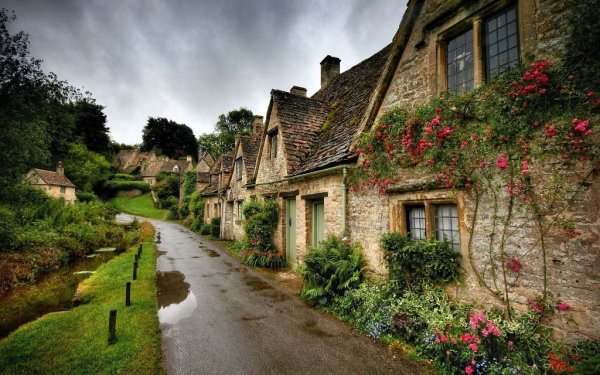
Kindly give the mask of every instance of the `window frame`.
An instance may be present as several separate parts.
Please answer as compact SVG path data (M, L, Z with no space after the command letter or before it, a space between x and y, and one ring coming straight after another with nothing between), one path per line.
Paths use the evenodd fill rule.
M242 178L242 157L239 157L235 159L236 178L236 180L241 180Z
M451 94L461 93L463 91L450 91L448 85L448 73L447 50L449 41L471 29L473 33L473 89L474 89L489 81L488 73L488 66L486 34L486 24L492 19L513 9L515 10L516 33L517 44L516 44L519 64L523 63L523 58L525 51L527 42L523 42L528 38L523 33L528 31L521 17L521 7L526 9L523 13L532 12L527 8L530 6L521 1L499 1L492 6L479 12L479 14L466 17L461 21L446 28L437 33L436 49L437 61L437 89L438 93L447 92Z
M458 199L419 199L417 200L400 200L392 204L391 220L390 221L391 231L399 232L410 237L410 226L408 220L409 211L411 208L424 207L425 215L425 240L432 240L438 239L437 234L440 230L436 225L436 208L440 206L451 205L456 206L456 231L458 238L458 243L451 241L453 248L459 251L463 244L463 237L461 232L462 214L462 209Z
M278 129L275 129L269 133L268 136L268 144L269 148L268 153L268 158L269 160L273 160L277 158L278 135Z

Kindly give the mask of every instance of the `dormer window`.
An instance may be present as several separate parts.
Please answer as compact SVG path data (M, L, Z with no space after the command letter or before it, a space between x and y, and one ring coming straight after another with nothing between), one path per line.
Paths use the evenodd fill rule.
M180 170L178 166L176 164L172 169L173 172L175 173L179 173Z
M270 141L268 142L269 148L269 159L273 160L277 158L277 151L278 131L276 130L270 134L268 140Z
M240 157L235 160L236 178L237 180L241 180L242 178L242 158Z

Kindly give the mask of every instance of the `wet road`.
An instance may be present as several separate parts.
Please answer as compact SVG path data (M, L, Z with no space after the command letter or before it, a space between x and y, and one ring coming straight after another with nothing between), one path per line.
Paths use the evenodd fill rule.
M158 258L159 318L161 322L164 367L168 374L385 374L414 374L420 372L418 366L407 360L393 357L384 347L361 335L356 334L346 325L334 318L309 308L295 295L272 280L267 279L192 232L177 224L153 221L163 241L157 246L162 255Z

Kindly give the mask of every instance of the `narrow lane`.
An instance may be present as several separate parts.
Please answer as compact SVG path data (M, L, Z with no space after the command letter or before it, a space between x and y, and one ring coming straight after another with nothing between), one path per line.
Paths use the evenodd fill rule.
M356 334L346 325L334 318L306 306L299 298L272 281L267 279L194 233L177 224L153 221L163 241L157 246L162 255L158 258L159 300L159 318L161 322L164 367L168 374L394 374L414 374L420 372L418 366L407 360L393 357L384 347L361 335Z

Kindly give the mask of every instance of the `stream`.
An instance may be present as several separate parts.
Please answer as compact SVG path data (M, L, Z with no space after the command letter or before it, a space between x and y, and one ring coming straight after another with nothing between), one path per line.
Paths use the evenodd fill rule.
M34 284L18 287L4 295L0 296L0 339L7 336L21 325L34 320L47 313L67 310L73 307L72 300L77 289L78 284L87 277L90 273L73 274L82 271L93 271L101 264L112 258L115 253L111 252L97 253L92 257L82 258L44 276Z

